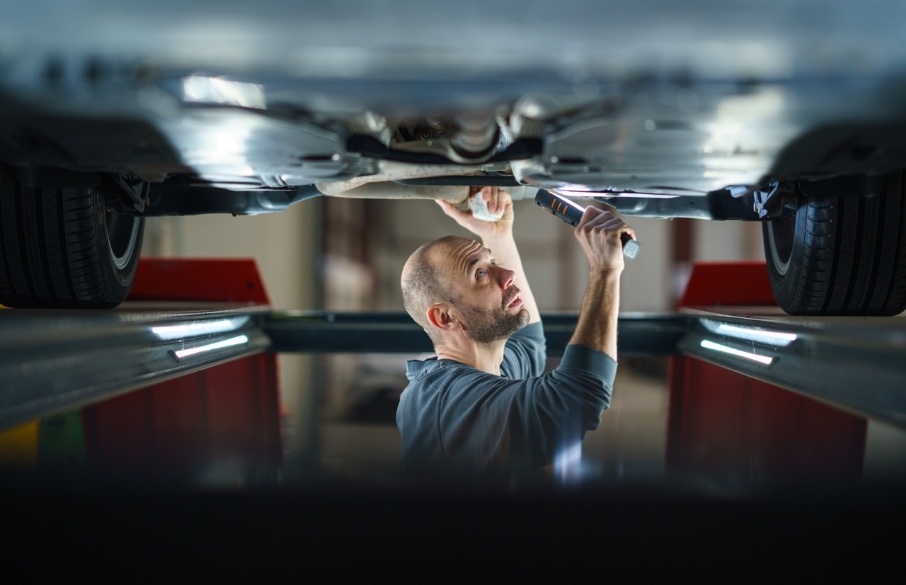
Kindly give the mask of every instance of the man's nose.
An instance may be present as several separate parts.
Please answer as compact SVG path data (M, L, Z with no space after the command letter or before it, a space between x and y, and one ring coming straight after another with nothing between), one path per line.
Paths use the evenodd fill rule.
M498 268L498 277L501 284L502 288L506 289L513 285L515 275L514 271L503 268Z

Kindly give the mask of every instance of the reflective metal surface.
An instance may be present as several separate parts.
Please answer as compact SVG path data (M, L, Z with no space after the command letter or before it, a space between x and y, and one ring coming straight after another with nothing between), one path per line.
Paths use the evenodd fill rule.
M267 350L271 343L259 326L264 311L252 308L165 310L139 309L110 311L0 311L0 377L3 381L3 390L0 394L0 430L41 416L93 402L228 361Z
M743 310L731 315L701 311L689 312L695 319L695 325L678 345L680 351L718 365L801 393L832 405L906 428L906 362L902 359L906 348L906 320L899 318L797 318L784 315L778 311Z
M344 1L341 8L310 2L213 3L207 0L156 3L153 8L139 2L41 0L0 6L0 118L5 123L0 153L6 163L134 173L151 181L173 174L197 176L215 185L238 189L279 189L377 173L377 159L362 148L350 149L348 139L368 137L378 144L397 118L461 114L492 122L498 109L513 110L519 140L543 139L543 151L522 155L512 169L519 182L554 187L564 182L601 188L712 191L732 185L756 185L766 176L863 172L901 165L899 130L884 131L902 122L904 48L899 41L905 8L898 2L722 1L597 3L591 0L499 2Z
M0 426L8 427L48 413L92 401L261 351L304 353L361 352L391 353L431 351L430 344L421 329L404 313L269 312L265 309L233 308L194 310L143 310L133 305L131 309L109 312L0 312L0 371L7 382L0 400ZM832 405L900 426L906 426L906 369L900 358L906 338L906 323L902 319L866 318L802 319L771 312L728 314L724 312L693 311L672 315L623 315L619 322L621 357L662 356L684 353L812 397ZM549 355L560 356L574 329L576 315L544 315Z

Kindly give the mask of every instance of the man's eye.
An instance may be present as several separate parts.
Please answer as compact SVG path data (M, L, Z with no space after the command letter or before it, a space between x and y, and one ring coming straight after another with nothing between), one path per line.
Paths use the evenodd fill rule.
M495 260L493 259L490 260L491 265L497 266L497 264Z
M476 273L477 278L478 277L482 277L486 275L486 272L482 269L478 269Z

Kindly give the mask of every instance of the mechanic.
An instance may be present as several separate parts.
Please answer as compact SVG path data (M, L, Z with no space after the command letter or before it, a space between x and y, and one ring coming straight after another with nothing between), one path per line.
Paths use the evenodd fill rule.
M485 221L444 201L437 201L447 215L482 239L482 244L467 238L447 236L421 246L407 259L401 281L405 309L430 337L438 357L406 364L410 383L401 396L396 418L402 441L401 470L407 473L510 480L517 476L535 477L560 454L576 448L589 430L597 429L602 411L609 406L616 367L620 275L624 267L620 235L636 235L615 213L588 206L574 233L590 264L589 282L583 298L577 326L558 367L545 375L546 347L540 315L525 274L512 232L514 215L511 196L501 189L485 187L470 197L483 197L489 213L504 212L498 221Z

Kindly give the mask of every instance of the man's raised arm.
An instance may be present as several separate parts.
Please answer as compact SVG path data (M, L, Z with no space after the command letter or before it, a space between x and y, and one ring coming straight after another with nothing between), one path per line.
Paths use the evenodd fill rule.
M617 332L620 277L624 267L624 261L620 236L624 233L635 239L634 230L628 226L614 213L588 206L574 233L587 257L589 265L589 283L584 294L576 329L569 343L590 347L607 354L617 360Z

